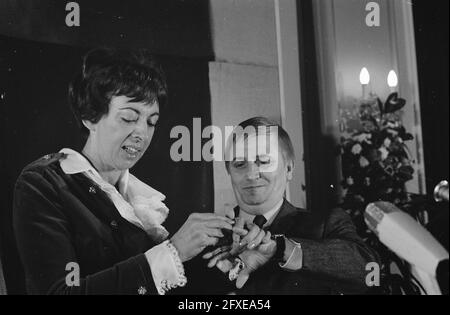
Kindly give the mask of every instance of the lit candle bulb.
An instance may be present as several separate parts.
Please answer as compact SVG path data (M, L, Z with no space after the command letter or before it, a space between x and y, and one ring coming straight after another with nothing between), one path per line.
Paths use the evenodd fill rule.
M366 67L363 67L361 70L359 78L360 80L361 86L362 84L363 99L367 99L367 88L370 81L370 76L369 72Z
M391 93L392 93L396 92L396 88L398 85L398 78L396 72L393 70L391 70L388 75L387 80L388 85L390 88Z

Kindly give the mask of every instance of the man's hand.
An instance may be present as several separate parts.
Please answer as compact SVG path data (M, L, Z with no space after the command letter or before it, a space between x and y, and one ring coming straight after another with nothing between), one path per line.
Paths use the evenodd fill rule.
M236 282L236 286L238 289L242 288L248 279L251 273L255 271L264 265L275 255L276 249L276 242L271 239L271 232L266 232L260 244L253 249L248 249L239 254L239 258L244 262L245 266L243 270L239 274Z
M233 246L227 246L219 248L212 252L206 254L202 257L210 260L207 267L211 268L215 266L220 270L225 273L229 272L234 266L233 262L234 258L238 255L245 265L244 269L239 274L236 283L237 288L242 288L248 279L250 274L268 262L274 255L276 251L276 242L271 239L271 232L266 232L252 223L248 223L247 226L251 230L241 239L242 235L238 233L234 233L234 241ZM234 229L240 230L244 222L238 219Z

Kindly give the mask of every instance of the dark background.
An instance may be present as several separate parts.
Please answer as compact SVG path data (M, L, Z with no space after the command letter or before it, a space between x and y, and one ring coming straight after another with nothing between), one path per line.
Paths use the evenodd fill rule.
M443 179L449 180L449 1L433 1L415 0L413 4L414 23L416 44L417 62L419 77L419 87L423 137L427 191L432 192L435 185Z

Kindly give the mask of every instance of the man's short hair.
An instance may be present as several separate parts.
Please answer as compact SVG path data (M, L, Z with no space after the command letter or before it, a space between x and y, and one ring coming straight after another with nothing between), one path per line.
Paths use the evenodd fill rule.
M269 128L272 127L276 127L278 132L277 131L278 137L278 142L282 150L282 154L285 160L294 163L295 159L295 154L291 140L287 132L277 123L265 117L253 117L242 122L234 129L241 128L245 130L248 127L252 127L257 130L261 127L265 127ZM229 165L230 161L227 159L225 159L225 165L228 172L229 170ZM232 135L229 137L233 137L233 133Z

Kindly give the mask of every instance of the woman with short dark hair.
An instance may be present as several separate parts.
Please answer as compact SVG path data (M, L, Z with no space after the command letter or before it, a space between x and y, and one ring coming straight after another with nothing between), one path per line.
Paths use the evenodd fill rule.
M24 268L29 293L46 294L163 294L173 288L184 286L188 280L182 264L198 255L207 246L215 244L222 235L221 229L232 229L232 220L210 213L192 214L180 229L169 240L167 231L162 225L169 212L164 203L165 196L136 178L129 171L143 155L150 143L160 116L167 105L167 87L163 72L153 58L144 52L122 52L105 49L97 49L87 54L84 59L82 69L69 86L69 101L86 141L81 153L67 148L53 154L49 154L25 167L16 183L14 198L14 228L19 251Z

